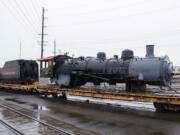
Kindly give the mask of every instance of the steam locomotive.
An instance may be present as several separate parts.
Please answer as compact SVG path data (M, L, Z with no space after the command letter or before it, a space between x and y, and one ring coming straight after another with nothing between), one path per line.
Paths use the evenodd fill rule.
M0 82L9 83L27 84L31 84L38 81L38 65L36 61L30 60L25 60L21 59L23 60L14 60L5 62L4 66L0 70Z
M112 58L107 59L105 52L99 52L96 57L83 57L73 58L66 55L59 55L54 58L54 65L52 68L52 74L51 79L57 84L61 86L71 87L75 87L83 85L87 82L92 82L97 85L103 82L106 82L110 84L122 83L126 83L126 90L130 90L133 84L143 84L141 85L147 84L163 86L169 86L172 78L173 72L173 66L168 57L169 56L159 57L154 57L154 45L146 45L146 57L143 58L135 57L133 51L127 49L122 52L121 59L116 55Z

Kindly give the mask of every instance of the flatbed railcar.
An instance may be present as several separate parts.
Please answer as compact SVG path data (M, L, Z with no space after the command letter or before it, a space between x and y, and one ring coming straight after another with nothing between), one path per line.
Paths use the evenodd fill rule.
M8 91L28 93L34 94L43 95L46 97L50 97L48 95L52 95L51 97L56 98L60 97L66 99L67 95L78 96L89 97L102 99L130 101L149 102L154 103L154 105L157 110L170 111L180 111L180 88L176 88L176 90L170 91L159 91L157 90L153 92L150 88L147 92L128 92L124 90L110 90L100 89L102 90L94 89L72 88L64 88L53 85L46 85L34 84L30 85L14 84L10 84L0 83L0 89L6 90Z

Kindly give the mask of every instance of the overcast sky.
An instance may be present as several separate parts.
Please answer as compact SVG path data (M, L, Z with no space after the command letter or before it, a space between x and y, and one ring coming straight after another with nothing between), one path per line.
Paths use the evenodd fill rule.
M40 44L39 46L40 37L38 34L41 30L41 11L43 5L47 10L44 15L48 18L44 21L46 26L45 31L48 35L44 38L48 42L45 48L45 56L53 55L53 40L56 39L58 53L63 52L68 52L72 55L78 56L82 55L87 56L96 56L97 51L105 51L108 57L112 57L114 54L121 55L121 51L126 48L134 50L135 56L145 56L145 44L155 44L155 55L158 56L168 55L175 65L180 65L180 0L0 0L0 14L1 18L0 25L1 32L0 33L0 66L2 66L5 61L19 58L19 47L21 41L22 47L22 51L21 58L32 59L36 59L40 57Z

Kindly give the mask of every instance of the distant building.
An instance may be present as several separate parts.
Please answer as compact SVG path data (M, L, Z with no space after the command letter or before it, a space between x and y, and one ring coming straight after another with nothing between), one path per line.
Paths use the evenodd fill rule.
M46 57L38 59L36 60L39 61L41 64L42 62L42 68L40 70L40 77L44 77L49 78L51 75L51 69L53 65L54 56L48 56L50 57Z
M42 68L40 68L40 72L39 83L42 84L51 84L51 79L50 78L52 74L52 67L54 63L53 64L54 60L54 56L50 56L48 57L41 58L36 60L40 62L38 63L42 63Z

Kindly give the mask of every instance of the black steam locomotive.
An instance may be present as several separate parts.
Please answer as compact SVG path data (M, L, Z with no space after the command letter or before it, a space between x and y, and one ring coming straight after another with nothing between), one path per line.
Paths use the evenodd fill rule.
M38 81L38 65L36 61L30 60L12 60L14 61L9 61L5 62L4 66L0 70L0 82L6 83L10 83L27 84L31 84Z
M127 89L131 89L131 84L147 84L165 86L169 86L173 73L173 69L172 64L167 56L161 57L154 57L154 45L147 45L146 50L147 50L146 57L142 58L134 57L134 54L132 50L124 50L120 59L117 55L113 58L107 59L105 53L99 52L96 57L84 57L74 58L64 55L59 55L54 58L54 65L52 71L52 75L51 79L57 84L61 86L74 87L78 86L83 85L87 82L92 82L97 85L103 82L107 82L110 84L122 83L126 83Z

